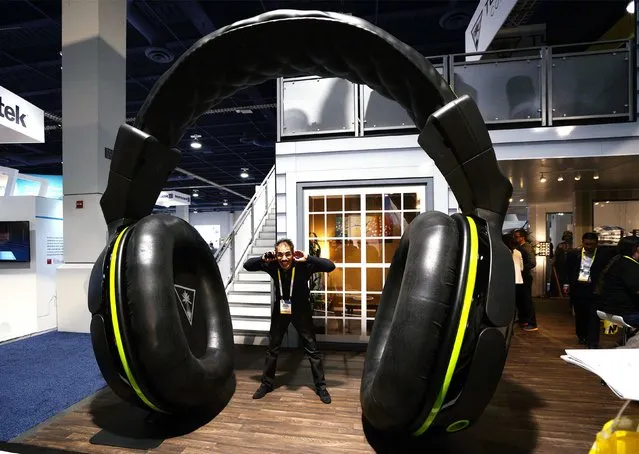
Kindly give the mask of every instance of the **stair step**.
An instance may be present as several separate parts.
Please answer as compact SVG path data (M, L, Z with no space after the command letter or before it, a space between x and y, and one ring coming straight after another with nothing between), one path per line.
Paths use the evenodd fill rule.
M262 238L258 237L254 242L253 245L255 248L262 247L273 248L274 242L269 238Z
M241 292L231 291L227 293L227 298L229 303L249 303L266 304L270 305L272 297L270 292L259 293Z
M274 250L273 245L274 245L274 241L268 246L257 246L255 245L251 247L251 251L250 251L252 255L256 255L260 256L266 252Z
M229 307L231 316L233 318L241 317L250 318L256 318L261 319L266 318L270 318L271 314L271 308L270 304L239 304L235 304L231 303Z
M260 331L256 332L247 331L243 332L234 332L234 344L246 345L268 346L268 332L264 332Z
M263 272L259 272L239 271L237 279L235 282L270 282L271 278L267 273Z
M238 281L240 280L233 282L233 292L266 293L271 294L271 286L270 282L256 282Z
M234 331L247 331L268 333L270 329L270 318L261 319L251 319L240 317L236 318L233 318L232 321Z
M261 231L266 233L270 233L272 232L275 236L276 228L275 222L272 223L263 225Z

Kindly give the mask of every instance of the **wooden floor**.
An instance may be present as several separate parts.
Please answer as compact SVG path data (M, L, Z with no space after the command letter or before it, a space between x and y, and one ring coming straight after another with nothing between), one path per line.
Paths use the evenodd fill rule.
M622 403L594 376L559 359L565 348L577 348L570 312L564 300L537 301L540 331L529 333L518 331L514 337L503 379L491 404L475 426L442 443L421 448L419 452L450 453L563 453L587 453L598 431L605 422L614 417ZM211 422L190 433L165 440L152 452L165 453L338 453L347 454L374 452L364 436L360 417L359 388L364 354L349 352L327 352L325 364L329 389L333 397L333 405L322 404L309 386L311 375L308 363L299 352L282 352L278 382L281 386L261 400L253 400L251 396L257 386L264 353L263 348L239 348L236 391L229 405ZM108 453L141 451L122 450L89 444L89 439L103 428L122 433L133 430L140 418L140 413L121 402L106 388L13 441L22 445L56 448L74 452ZM393 452L398 450L376 446L379 451Z

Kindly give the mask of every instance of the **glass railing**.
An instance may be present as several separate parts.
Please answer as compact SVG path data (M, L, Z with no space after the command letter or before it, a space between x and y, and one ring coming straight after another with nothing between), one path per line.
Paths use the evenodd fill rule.
M632 41L609 41L598 45L605 44L613 49L591 51L575 50L590 48L594 43L582 43L569 45L483 52L481 61L466 61L467 54L427 57L458 95L468 94L474 99L490 128L521 128L592 122L635 121L636 69ZM360 136L405 129L415 129L412 120L398 104L378 94L367 86L355 84L339 78L297 77L278 80L279 140L313 136Z
M216 258L222 278L226 287L232 282L241 265L246 259L256 235L260 230L274 204L275 198L275 167L273 166L235 223L231 232L222 243L216 254Z

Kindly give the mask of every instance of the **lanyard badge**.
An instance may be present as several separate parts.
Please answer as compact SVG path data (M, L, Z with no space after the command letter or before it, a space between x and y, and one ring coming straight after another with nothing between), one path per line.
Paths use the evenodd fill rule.
M591 283L590 271L592 264L595 259L597 250L596 249L591 259L587 257L586 258L584 249L582 248L580 267L578 278L578 282Z
M292 313L291 302L293 287L295 276L295 268L293 265L291 280L290 284L289 299L284 299L284 295L282 283L281 278L280 270L278 268L278 278L280 297L280 314L286 315L290 315Z

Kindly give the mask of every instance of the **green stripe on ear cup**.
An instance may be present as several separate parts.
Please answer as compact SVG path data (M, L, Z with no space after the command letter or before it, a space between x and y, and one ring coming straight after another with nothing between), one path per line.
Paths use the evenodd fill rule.
M440 411L452 380L453 375L457 365L465 334L468 319L472 303L476 280L476 275L478 264L478 235L476 223L471 217L467 217L470 233L470 243L469 266L467 279L464 293L462 310L456 334L453 348L446 372L443 384L437 396L432 408L425 421L419 429L412 434L415 436L422 435L430 426Z
M133 389L138 397L150 408L158 412L167 413L154 405L144 394L137 383L132 373L124 350L120 329L119 321L117 316L116 291L116 273L117 259L123 236L128 227L120 232L114 244L110 259L109 280L109 299L113 331L120 360L130 385Z

